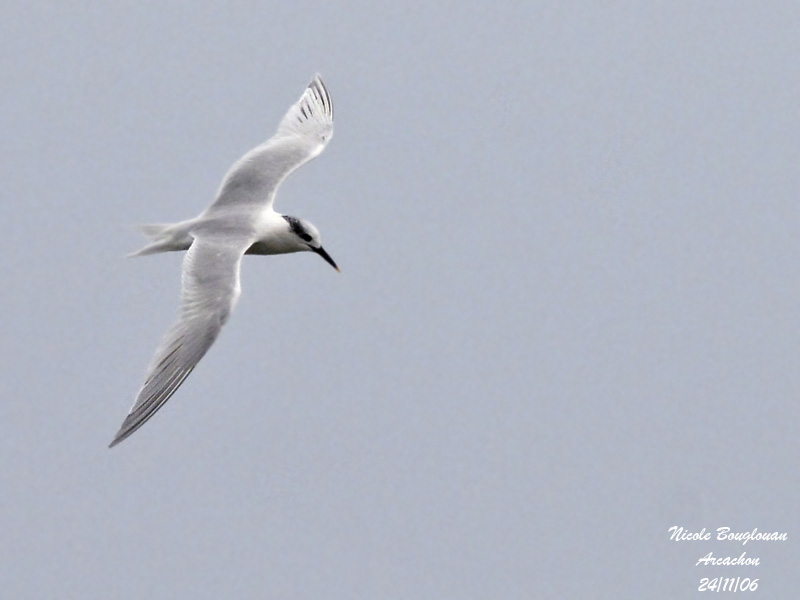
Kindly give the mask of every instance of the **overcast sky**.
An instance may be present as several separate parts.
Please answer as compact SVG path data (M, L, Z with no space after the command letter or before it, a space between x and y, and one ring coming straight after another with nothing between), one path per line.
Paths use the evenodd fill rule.
M7 598L551 599L695 597L702 577L758 577L760 598L797 598L800 531L798 469L800 417L800 168L800 6L795 2L731 2L170 2L5 2L0 9L0 171L3 186L0 452L0 581ZM279 191L276 209L314 222L342 274L312 254L245 258L240 304L214 347L171 401L135 435L113 450L106 449L139 389L150 356L179 307L181 254L124 259L143 243L134 225L190 219L210 204L224 172L240 155L269 136L315 72L322 73L336 107L335 135L322 156L293 175ZM670 542L673 527L789 532L787 542ZM759 557L759 567L694 566L701 556L740 556Z

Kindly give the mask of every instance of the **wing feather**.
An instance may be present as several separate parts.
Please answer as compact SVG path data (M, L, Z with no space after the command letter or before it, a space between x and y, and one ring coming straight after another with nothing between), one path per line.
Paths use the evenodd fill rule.
M179 318L168 331L150 365L145 381L129 413L110 445L112 447L124 440L145 423L175 392L192 371L214 342L235 305L240 293L240 268L242 256L249 245L249 241L212 240L197 238L191 246L184 261L182 280L182 303Z
M210 214L229 210L233 207L271 207L277 190L282 181L293 171L320 154L333 135L333 107L330 95L318 74L312 80L298 101L291 106L279 125L276 134L268 140L247 153L234 164L224 178L215 200L205 213Z

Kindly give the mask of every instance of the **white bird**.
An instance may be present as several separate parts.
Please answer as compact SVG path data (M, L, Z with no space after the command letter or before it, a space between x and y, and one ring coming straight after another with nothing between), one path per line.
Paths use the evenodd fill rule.
M275 212L273 204L277 188L289 174L321 153L333 135L333 108L330 96L320 77L316 76L282 119L275 135L240 158L225 176L213 204L196 218L175 224L142 226L143 231L152 241L133 256L162 252L187 250L182 272L182 301L178 320L169 330L155 354L144 383L130 411L109 447L115 446L136 431L171 397L212 345L240 296L240 265L244 254L270 255L306 251L316 252L338 271L338 267L322 246L318 230L309 221Z

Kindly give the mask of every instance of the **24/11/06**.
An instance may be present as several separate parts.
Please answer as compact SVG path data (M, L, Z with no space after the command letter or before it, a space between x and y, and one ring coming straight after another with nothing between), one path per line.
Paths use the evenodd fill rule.
M714 592L723 591L756 591L758 587L758 583L759 579L742 578L738 577L734 578L725 578L720 577L716 578L702 578L697 591L710 591Z

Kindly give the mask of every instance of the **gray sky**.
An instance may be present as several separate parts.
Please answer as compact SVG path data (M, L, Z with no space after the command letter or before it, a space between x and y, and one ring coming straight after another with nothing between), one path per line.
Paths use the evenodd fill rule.
M6 211L0 245L4 284L0 432L0 581L8 598L322 598L441 599L693 598L702 577L758 577L760 598L796 598L800 537L798 463L800 418L799 203L800 10L796 2L563 2L495 3L454 2L196 3L4 3L0 11L0 175ZM336 105L336 135L322 156L287 180L275 207L316 224L342 275L311 254L245 259L241 303L215 346L164 410L118 449L106 448L133 400L152 352L177 310L181 255L123 259L143 242L132 225L192 218L209 204L225 171L240 155L267 137L316 71L323 75ZM670 542L668 528L788 531L788 542ZM759 567L695 567L702 555L740 556L760 557Z

